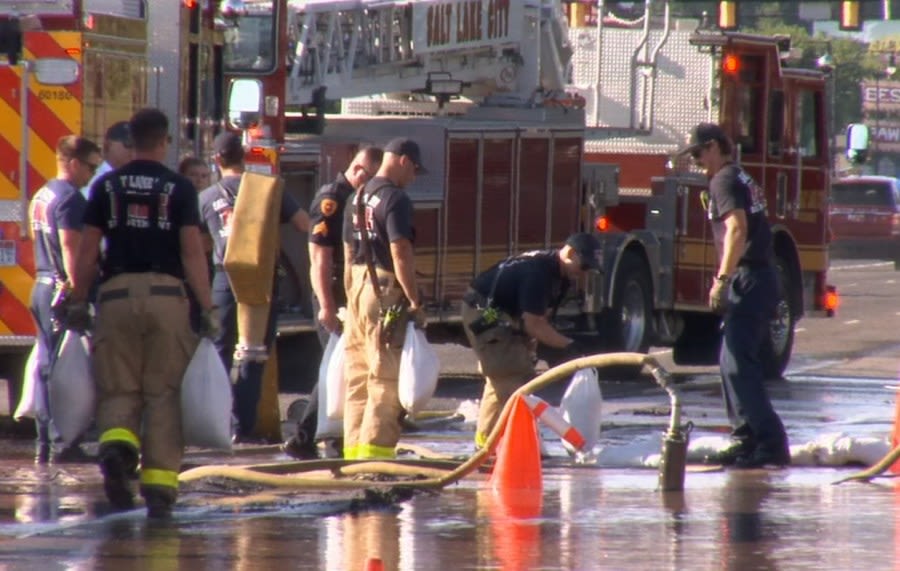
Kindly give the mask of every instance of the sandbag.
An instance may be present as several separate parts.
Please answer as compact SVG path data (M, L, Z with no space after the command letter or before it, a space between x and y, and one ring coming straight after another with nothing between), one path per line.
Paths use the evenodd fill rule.
M339 344L341 337L332 332L324 350L318 372L318 381L316 389L318 400L317 416L316 439L331 438L340 438L343 433L343 424L341 420L329 418L328 413L328 372L331 358L337 345Z
M602 396L595 368L577 370L561 400L560 408L563 412L563 418L571 425L581 433L585 440L584 451L588 452L592 450L599 440L601 430L602 412ZM577 451L567 442L563 439L563 445L571 455Z
M408 323L400 362L398 391L400 403L410 416L425 407L435 391L440 370L440 363L437 354L428 341L423 331L416 328L413 323Z
M87 337L75 331L66 331L59 348L57 357L51 369L48 380L50 415L58 431L64 447L73 444L89 427L94 418L96 403L96 389L91 372L89 342Z
M47 399L45 383L40 379L40 367L47 359L47 352L41 341L37 339L26 362L23 374L23 382L21 396L13 417L17 421L23 418L35 418L46 417L48 413L46 409Z
M326 399L323 407L320 402L320 408L324 408L328 419L335 420L342 420L344 415L344 406L346 391L346 385L344 377L345 352L347 332L341 335L336 343L328 360L325 386L326 390Z
M232 447L231 434L232 406L232 389L229 376L211 340L204 338L200 342L186 370L181 387L181 402L182 432L185 445L229 451Z

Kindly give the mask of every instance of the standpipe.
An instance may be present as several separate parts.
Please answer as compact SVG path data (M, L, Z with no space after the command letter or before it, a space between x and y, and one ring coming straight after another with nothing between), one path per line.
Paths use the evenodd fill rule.
M518 396L531 394L553 383L567 379L580 369L615 367L646 367L659 385L668 393L671 404L670 423L665 434L660 467L660 490L683 490L687 438L691 426L681 426L681 404L679 395L669 375L652 356L636 353L611 353L582 357L553 367L516 390L507 401L493 429L480 450L461 463L430 459L391 459L374 461L333 459L246 466L212 465L187 470L179 475L179 481L185 483L207 478L227 478L247 483L306 490L338 490L383 488L440 489L456 482L478 470L486 464L497 446L504 426ZM394 481L355 479L341 479L362 474L374 474L417 479Z

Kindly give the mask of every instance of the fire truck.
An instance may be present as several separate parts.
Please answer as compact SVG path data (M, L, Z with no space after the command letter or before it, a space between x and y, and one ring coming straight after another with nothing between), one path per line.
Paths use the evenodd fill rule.
M129 118L135 110L150 104L162 108L172 120L169 162L172 167L186 152L202 157L223 120L222 37L215 25L216 4L194 0L30 0L5 0L0 3L0 28L7 53L0 54L0 117L5 127L0 133L0 337L0 376L9 380L11 406L15 406L25 358L34 341L35 329L28 306L35 273L31 238L27 229L27 206L33 193L56 174L55 147L60 136L78 134L100 143L109 124Z
M571 231L593 230L604 244L603 272L589 280L555 317L556 325L570 334L595 341L597 349L645 351L652 345L671 346L679 364L709 364L717 361L720 319L707 308L706 296L718 262L704 206L706 178L673 156L698 121L719 121L735 142L740 162L765 187L782 290L765 357L770 376L780 376L790 359L795 323L804 314L831 315L838 295L827 283L827 198L830 181L827 82L823 73L786 66L789 38L726 33L669 17L669 3L647 3L644 17L629 22L597 13L594 7L548 0L437 0L365 2L361 0L254 0L226 5L226 63L229 126L244 130L252 169L282 174L288 191L307 205L318 187L343 169L359 144L381 144L400 134L419 140L429 172L408 189L415 205L417 267L429 310L429 337L458 330L460 296L473 276L505 256L528 249L557 246ZM306 245L301 236L285 235L281 334L311 330ZM314 361L314 343L293 353L299 366Z

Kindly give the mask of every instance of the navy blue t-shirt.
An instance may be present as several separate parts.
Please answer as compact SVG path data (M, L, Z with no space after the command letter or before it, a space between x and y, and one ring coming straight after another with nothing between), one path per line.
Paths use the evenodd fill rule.
M92 185L83 223L101 229L106 240L106 251L101 261L101 281L122 273L156 272L169 274L180 279L184 279L184 270L181 259L180 229L187 226L200 226L199 214L196 190L190 180L172 171L158 161L134 160L122 167L101 177Z
M562 275L557 250L540 250L523 253L503 260L477 276L470 286L488 299L493 289L493 306L518 319L524 313L542 315L559 305L569 286L569 281Z
M213 264L219 266L223 264L227 241L231 231L231 220L242 177L238 175L225 176L218 182L203 190L199 197L199 206L203 229L210 234L213 241ZM287 223L300 210L300 206L294 198L285 192L282 196L280 223Z
M766 212L766 201L763 189L740 166L730 163L722 167L711 179L709 184L710 196L708 216L711 221L717 251L720 259L723 253L723 244L725 233L724 216L735 209L742 209L746 212L747 226L746 246L738 262L757 265L770 263L772 253L772 235Z
M80 231L83 226L83 219L87 202L77 188L67 181L54 178L38 191L32 199L29 211L34 240L34 253L36 273L40 276L55 277L62 281L68 280L63 263L61 243L59 231L64 230Z
M365 197L365 223L372 251L375 265L390 272L395 272L389 244L400 239L407 239L414 243L415 235L413 224L413 207L412 202L406 192L385 178L375 177L368 182L361 191ZM351 245L352 264L365 264L366 260L362 245L360 232L362 227L357 215L358 200L361 195L358 191L348 203L345 209L343 234L344 242Z

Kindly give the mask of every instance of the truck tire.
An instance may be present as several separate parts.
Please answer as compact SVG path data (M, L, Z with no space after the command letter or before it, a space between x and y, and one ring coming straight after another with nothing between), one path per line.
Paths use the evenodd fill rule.
M718 365L722 342L721 327L722 320L720 316L710 313L685 314L683 331L676 341L673 346L673 360L677 365L698 366L707 366Z
M652 321L652 284L649 272L645 263L641 257L631 252L625 252L616 276L608 324L610 333L609 338L611 351L646 353L650 346Z
M279 379L279 388L281 392L308 394L316 386L318 379L318 369L322 354L322 349L317 334L313 331L280 336L277 339L277 348Z
M778 379L783 379L783 374L790 360L794 341L794 329L797 319L797 309L792 305L790 293L796 286L791 278L792 274L789 270L788 262L782 256L776 256L776 270L779 276L778 302L776 306L776 314L770 323L769 334L763 344L761 355L765 378L769 380Z

